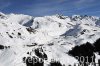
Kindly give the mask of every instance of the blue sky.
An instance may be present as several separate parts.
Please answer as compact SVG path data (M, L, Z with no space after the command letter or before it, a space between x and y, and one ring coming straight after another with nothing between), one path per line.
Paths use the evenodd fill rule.
M68 15L68 16L76 14L83 15L87 15L100 16L100 0L0 0L0 11L4 13L12 13L25 14L35 16L41 16L50 15L59 14Z

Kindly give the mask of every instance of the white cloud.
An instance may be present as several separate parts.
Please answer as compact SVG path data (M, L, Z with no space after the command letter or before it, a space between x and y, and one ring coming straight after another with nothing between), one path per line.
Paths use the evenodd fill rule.
M77 3L75 4L79 4L90 3L94 2L96 0L79 0L75 2Z

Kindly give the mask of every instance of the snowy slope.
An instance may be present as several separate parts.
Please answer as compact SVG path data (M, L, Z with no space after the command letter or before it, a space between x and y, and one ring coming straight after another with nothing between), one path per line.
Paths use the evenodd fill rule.
M6 47L10 46L10 48L5 48L1 50L0 51L0 66L26 66L25 62L24 64L22 58L25 57L30 57L35 56L37 57L34 51L35 49L40 48L42 47L43 51L44 51L48 58L47 60L44 60L44 65L47 66L48 66L52 59L59 61L66 66L71 65L78 62L75 58L69 55L68 54L67 52L73 47L76 45L80 45L87 42L93 43L95 41L99 38L100 38L100 18L98 17L93 16L89 16L73 15L72 17L57 15L48 16L40 17L33 17L28 15L18 14L6 14L0 13L0 45L2 45ZM32 54L27 54L27 52L31 53Z

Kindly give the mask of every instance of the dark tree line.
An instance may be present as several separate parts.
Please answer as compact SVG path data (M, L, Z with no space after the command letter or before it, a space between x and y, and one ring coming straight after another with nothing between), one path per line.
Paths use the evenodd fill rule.
M80 59L79 59L80 57L84 57L85 60L84 61L83 63L85 66L88 66L91 63L94 62L95 63L95 55L94 55L94 52L98 52L100 54L100 38L98 39L92 44L88 42L79 46L76 46L74 48L72 48L72 50L70 50L68 53L69 53L69 55L70 55L74 57L80 62L80 65L82 62L80 62ZM89 62L89 64L86 63L87 62L87 57L88 57L88 62ZM79 57L78 59L77 57ZM76 57L76 56L78 56ZM92 58L93 57L93 58ZM95 66L95 65L94 66Z

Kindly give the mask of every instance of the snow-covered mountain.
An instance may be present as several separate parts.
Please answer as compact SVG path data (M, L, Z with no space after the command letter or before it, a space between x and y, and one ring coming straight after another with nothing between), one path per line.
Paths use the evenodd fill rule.
M85 16L79 15L74 15L70 17L68 16L56 15L40 17L33 17L28 15L18 14L6 14L0 13L0 66L35 66L33 65L28 65L27 58L32 58L34 57L39 59L40 61L42 58L43 62L41 65L42 66L42 64L45 66L50 66L51 61L57 61L57 63L62 64L62 66L66 66L71 65L73 66L74 63L79 63L79 61L74 57L68 54L69 50L72 50L72 48L78 45L79 46L87 42L89 42L92 44L98 39L100 38L100 18L95 16L91 16L83 15ZM100 56L95 51L95 54L96 58L95 58L96 62L98 62L96 59L100 59ZM53 66L52 64L51 66Z

